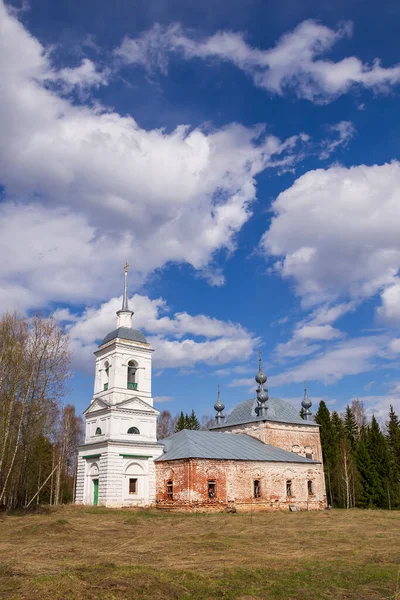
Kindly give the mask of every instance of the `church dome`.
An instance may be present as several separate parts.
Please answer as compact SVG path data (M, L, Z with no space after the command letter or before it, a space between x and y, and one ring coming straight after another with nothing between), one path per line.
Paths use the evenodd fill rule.
M117 338L132 341L143 343L147 343L147 341L143 334L140 331L130 328L122 326L107 334L100 344L101 346Z
M278 398L269 398L266 404L266 412L265 416L259 416L258 411L258 403L256 398L252 398L237 405L226 418L223 427L244 424L262 420L286 423L314 425L310 422L306 423L300 416L298 411L293 405L286 401Z

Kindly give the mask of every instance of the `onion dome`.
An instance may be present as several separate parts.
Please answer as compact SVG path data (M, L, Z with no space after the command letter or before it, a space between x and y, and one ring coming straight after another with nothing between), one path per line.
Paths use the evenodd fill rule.
M264 385L267 381L267 377L264 373L262 369L261 351L259 351L259 370L255 377L256 382L259 384L256 390L257 395L257 399L259 407L259 416L265 416L267 408L266 404L269 398L267 389L264 389Z
M220 424L222 420L223 421L225 417L222 413L225 408L225 407L221 400L220 395L220 386L218 383L218 395L217 400L214 406L214 410L215 409L217 413L215 419L216 417L217 424Z
M301 403L301 405L304 410L304 419L308 421L312 414L310 409L312 405L312 403L308 396L306 382L304 382L304 397Z

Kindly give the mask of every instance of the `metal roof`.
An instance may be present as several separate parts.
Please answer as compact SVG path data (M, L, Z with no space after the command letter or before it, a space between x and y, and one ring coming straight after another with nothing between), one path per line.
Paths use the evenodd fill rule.
M293 453L262 442L246 434L238 434L207 431L183 430L163 440L158 441L164 446L164 454L155 460L160 461L166 461L192 458L209 459L255 461L300 463L315 464L316 461L311 460Z
M125 327L120 327L107 334L100 344L100 346L109 342L114 339L119 338L131 341L134 341L142 343L147 343L147 341L143 334L139 331L131 328Z
M269 398L266 404L266 416L258 416L257 412L258 406L257 398L252 398L237 405L221 424L213 426L209 429L216 429L224 427L243 424L260 421L268 421L313 426L319 426L311 421L306 421L302 419L294 406L288 402L278 398Z

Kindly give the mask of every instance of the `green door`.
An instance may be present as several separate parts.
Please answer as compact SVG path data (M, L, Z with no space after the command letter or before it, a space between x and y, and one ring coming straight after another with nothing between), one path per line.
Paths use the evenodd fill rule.
M97 479L93 479L93 487L94 491L93 502L94 505L98 505L98 496L99 480Z

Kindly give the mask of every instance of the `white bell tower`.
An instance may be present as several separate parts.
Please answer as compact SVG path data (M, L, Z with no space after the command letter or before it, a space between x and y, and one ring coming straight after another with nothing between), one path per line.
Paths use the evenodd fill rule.
M151 394L151 363L153 350L141 332L132 328L132 317L134 313L130 310L128 305L127 274L129 265L126 263L124 274L124 289L122 307L117 313L117 329L111 332L104 338L95 354L96 358L95 372L94 393L93 401L97 398L105 399L110 405L116 405L133 395L144 400L152 406L153 402Z
M156 441L156 423L159 412L153 406L151 383L151 366L153 350L142 333L132 328L133 311L129 310L127 285L128 263L124 269L124 289L122 307L117 313L117 328L105 336L96 352L94 394L90 405L84 414L86 419L86 432L85 443L79 449L76 501L83 504L101 504L109 506L147 506L153 503L155 498L155 472L154 461L162 452L162 448Z

